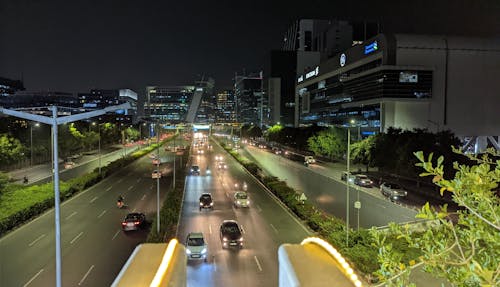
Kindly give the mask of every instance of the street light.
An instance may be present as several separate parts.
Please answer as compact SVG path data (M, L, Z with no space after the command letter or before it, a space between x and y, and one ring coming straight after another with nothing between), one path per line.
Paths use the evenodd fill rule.
M101 138L100 131L100 123L91 122L93 126L97 125L98 127L98 159L99 171L99 175L101 175L101 141L100 136Z
M30 126L30 154L31 152L30 159L30 166L33 166L33 123L31 123ZM37 123L34 124L37 128L39 125L38 121Z
M346 183L347 181L346 190L346 239L346 245L348 248L349 236L349 207L350 203L349 202L350 182L350 129L348 126L347 132L348 130L347 145L347 172Z

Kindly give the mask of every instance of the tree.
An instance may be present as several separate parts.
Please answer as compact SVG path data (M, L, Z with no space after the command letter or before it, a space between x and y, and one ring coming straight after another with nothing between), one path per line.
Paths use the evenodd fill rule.
M351 144L351 157L354 163L360 163L366 165L366 171L371 166L373 166L373 156L372 152L375 141L375 136L369 136L361 141Z
M0 161L3 164L11 164L24 158L28 150L27 148L23 146L19 140L10 136L7 134L0 134Z
M314 135L308 138L308 145L309 149L317 155L321 155L326 156L332 158L341 158L345 153L347 148L345 130L338 128L330 128L330 129L318 132L317 135Z
M424 205L417 218L432 220L440 223L434 228L430 228L421 233L412 232L407 226L391 225L391 232L411 246L420 249L422 253L415 265L423 265L425 270L438 277L446 278L449 282L457 286L500 286L500 200L498 194L500 178L500 152L489 148L483 156L467 155L465 156L475 164L471 166L454 163L455 175L453 179L446 179L443 165L444 157L440 156L434 164L432 152L426 160L422 151L414 153L419 162L417 165L425 170L420 176L433 176L433 182L441 188L441 196L445 192L451 192L453 200L462 208L454 213L448 213L446 206L439 210L432 208L428 204ZM409 279L410 268L405 268L409 262L398 261L402 256L389 246L383 244L385 236L374 230L373 234L379 247L379 260L382 266L378 274L384 280L389 280L389 286L410 286ZM453 149L455 153L462 154L459 150ZM455 219L451 220L452 215Z
M268 129L265 133L266 139L269 141L280 142L280 135L283 130L283 126L276 124Z

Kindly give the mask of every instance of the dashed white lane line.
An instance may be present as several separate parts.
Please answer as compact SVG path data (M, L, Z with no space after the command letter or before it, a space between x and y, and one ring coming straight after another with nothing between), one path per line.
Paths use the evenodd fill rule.
M212 256L213 260L214 272L218 271L217 270L217 265L215 260L215 256L216 255Z
M135 213L137 210L137 208L134 208L132 211L132 213Z
M262 212L262 210L260 206L258 205L256 205L257 208L259 212Z
M106 210L103 210L98 216L98 218L102 217L106 212Z
M29 244L30 247L34 245L35 244L44 237L47 235L45 234L44 234L40 235L40 236L30 243Z
M132 185L127 189L129 190L133 189L134 186Z
M209 227L209 234L212 234L212 229L210 224Z
M243 233L246 233L244 228L243 225L240 225L241 229Z
M75 210L74 212L70 214L70 215L65 218L65 220L69 220L72 216L76 215L77 213Z
M36 273L28 282L23 285L23 287L26 287L27 286L35 280L44 270L45 269L42 269Z
M112 187L113 186L108 187L105 191L109 191L113 188Z
M70 241L70 244L73 244L82 234L83 236L83 232L80 232L74 239Z
M92 203L99 198L97 196L95 197L91 200L90 199L90 203Z
M118 230L112 238L111 240L114 240L116 237L120 232L120 230Z
M123 178L120 178L117 182L117 183L121 183L123 180Z
M146 194L144 194L141 199L141 201L145 199L146 198Z
M94 267L94 265L92 265L83 277L78 284L80 287L84 281L90 273Z
M255 261L260 272L261 270L262 272L262 268L258 259L257 256L254 256Z
M275 226L272 224L270 224L271 228L278 234L279 233Z
M136 182L138 183L143 179L140 178L138 178Z

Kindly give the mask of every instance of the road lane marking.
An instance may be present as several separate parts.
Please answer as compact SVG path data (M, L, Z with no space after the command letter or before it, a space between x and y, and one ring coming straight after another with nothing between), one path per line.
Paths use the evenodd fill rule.
M209 227L209 234L212 234L212 229L210 224Z
M79 286L82 285L82 284L86 278L92 270L94 267L94 265L92 265L83 277L78 284Z
M33 245L47 235L45 234L40 235L37 239L36 239L29 244L30 247L33 246Z
M141 199L142 200L144 200L146 196L146 194L144 194Z
M118 230L112 238L113 241L120 232L120 230Z
M138 183L143 179L140 178L138 178L136 182Z
M274 231L278 234L279 233L275 226L272 224L270 224L270 225Z
M243 233L246 233L243 227L243 225L240 225L241 229Z
M91 200L90 199L90 203L92 203L99 198L97 196L95 197Z
M70 244L73 244L82 234L83 236L83 232L80 232L74 239L70 241Z
M256 205L257 208L259 212L262 212L262 210L260 206L258 205Z
M217 265L215 259L215 255L213 255L212 258L213 258L214 272L218 271L217 270Z
M262 268L258 259L257 256L254 256L255 261L260 272L261 270L262 272Z
M134 208L132 211L132 213L135 213L137 210L137 208Z
M98 216L98 218L102 217L106 212L106 210L103 210Z
M117 182L117 183L121 183L123 180L123 178L120 178Z
M70 214L70 215L65 218L67 220L68 220L73 216L77 214L77 213L75 210L74 212Z
M130 190L135 186L132 185L127 189Z
M29 285L33 281L45 270L43 269L42 269L34 275L28 282L23 285L23 287L25 287Z
M113 186L108 187L105 191L109 191L113 188L112 187Z

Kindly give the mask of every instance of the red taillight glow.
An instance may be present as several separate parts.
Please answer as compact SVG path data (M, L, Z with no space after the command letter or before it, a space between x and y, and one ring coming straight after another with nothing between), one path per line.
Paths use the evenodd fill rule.
M136 225L139 225L140 223L141 222L137 221L133 223Z
M127 223L126 222L122 222L122 224L124 227Z

